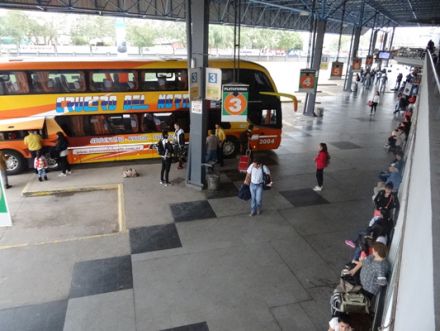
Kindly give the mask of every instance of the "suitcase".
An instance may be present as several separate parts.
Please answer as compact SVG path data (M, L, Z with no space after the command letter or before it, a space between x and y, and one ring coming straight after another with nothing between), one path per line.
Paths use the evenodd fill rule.
M239 159L238 167L238 171L241 173L245 173L247 170L249 166L250 160L250 150L247 150L245 155L241 155Z

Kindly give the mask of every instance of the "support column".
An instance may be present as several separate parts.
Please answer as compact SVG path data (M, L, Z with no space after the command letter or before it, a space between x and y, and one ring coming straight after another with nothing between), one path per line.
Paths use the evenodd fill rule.
M194 102L201 104L201 112L194 112L190 111L190 127L191 141L189 148L187 179L187 184L201 190L205 182L205 170L202 166L206 149L205 144L207 132L208 109L205 97L205 69L208 64L208 42L209 20L209 0L187 0L187 12L190 22L186 21L190 26L190 33L188 46L188 68L199 68L201 73L199 78L200 99L191 100L191 110ZM191 76L189 80L191 82Z
M326 20L318 19L316 23L316 37L315 39L313 56L311 66L312 69L316 70L317 74L317 80L319 77L319 72L322 54L324 38L326 27ZM314 112L315 104L317 89L317 84L315 84L314 93L308 93L306 97L304 109L303 113L309 116L313 116Z
M354 28L355 29L353 45L351 54L348 65L349 69L348 73L348 77L345 83L344 90L347 91L351 91L351 87L353 78L353 74L352 67L353 59L357 57L358 48L359 48L360 37L362 29L361 25Z
M393 50L392 49L394 37L395 29L395 27L393 27L393 28L390 40L389 47L386 49L389 51ZM389 60L386 60L385 66L389 67L388 66L389 64Z
M374 51L376 46L377 41L377 37L379 30L376 30L374 33L373 37L373 41L372 41L370 53L373 54Z

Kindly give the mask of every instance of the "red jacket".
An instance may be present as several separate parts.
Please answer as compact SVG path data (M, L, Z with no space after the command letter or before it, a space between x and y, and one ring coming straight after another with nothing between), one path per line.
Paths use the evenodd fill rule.
M319 170L323 169L327 166L328 162L328 154L323 151L320 151L315 158L316 168Z

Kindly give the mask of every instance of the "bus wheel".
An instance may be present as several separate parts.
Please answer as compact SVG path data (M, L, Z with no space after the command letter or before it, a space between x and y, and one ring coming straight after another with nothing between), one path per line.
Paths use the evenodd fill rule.
M27 163L25 159L19 152L11 150L4 150L4 153L6 157L8 157L6 164L7 174L9 175L13 175L17 174L21 172L27 167Z
M239 144L238 140L234 137L228 136L225 141L223 145L223 153L224 157L229 158L235 157L235 156L239 151Z

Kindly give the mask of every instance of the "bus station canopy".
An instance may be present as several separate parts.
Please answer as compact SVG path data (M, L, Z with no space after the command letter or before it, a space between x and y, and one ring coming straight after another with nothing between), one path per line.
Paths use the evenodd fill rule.
M242 25L248 26L295 30L309 30L311 17L317 17L327 21L327 32L339 32L343 20L343 33L351 33L353 25L361 26L367 29L373 27L417 26L421 24L440 25L440 9L439 0L295 0L210 0L210 23L217 24L234 24L236 9L238 7ZM185 20L185 8L186 0L83 0L2 0L0 4L0 8L46 11L54 12L116 16L181 21ZM361 19L360 15L362 2L365 2L364 12Z

